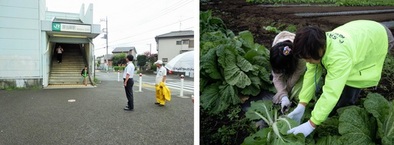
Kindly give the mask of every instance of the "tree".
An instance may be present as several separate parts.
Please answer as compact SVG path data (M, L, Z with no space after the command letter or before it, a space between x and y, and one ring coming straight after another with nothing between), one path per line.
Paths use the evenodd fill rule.
M122 64L126 64L125 57L126 59L126 54L124 53L120 53L122 54L117 54L113 56L112 60L112 64L114 64L111 66L117 66Z
M139 66L140 70L143 70L143 66L145 66L147 61L147 56L145 55L138 55L137 58L137 63L138 61L137 65Z

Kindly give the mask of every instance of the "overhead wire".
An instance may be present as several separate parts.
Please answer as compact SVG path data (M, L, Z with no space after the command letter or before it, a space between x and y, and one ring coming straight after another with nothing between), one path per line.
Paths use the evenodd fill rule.
M164 28L178 23L180 22L176 22L166 25L154 28L147 31L146 31L139 33L129 36L114 40L114 41L109 42L109 43L113 43L118 41L130 38L135 37L141 34L153 31L159 29ZM194 17L190 17L188 18L187 18L181 21L181 22L186 21L193 18ZM107 47L112 46L114 45L110 45Z

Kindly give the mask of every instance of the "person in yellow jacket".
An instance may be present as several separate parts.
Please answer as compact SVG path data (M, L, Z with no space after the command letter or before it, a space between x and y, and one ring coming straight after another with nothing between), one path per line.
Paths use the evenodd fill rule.
M160 60L159 60L154 63L157 67L156 80L156 100L155 104L162 106L166 105L165 104L165 99L163 95L160 87L160 83L161 83L165 84L167 72L166 68L163 66L163 62Z
M355 20L347 23L329 32L325 32L317 27L306 27L297 31L294 41L294 47L293 51L294 55L307 61L307 70L304 76L302 89L299 95L299 105L287 116L299 122L300 122L305 110L305 107L313 97L317 88L317 83L324 68L327 72L325 78L325 82L322 93L315 105L308 121L294 128L290 129L287 133L297 134L302 133L306 137L332 113L335 113L337 108L350 105L354 105L362 88L372 87L377 85L380 79L384 61L387 53L393 47L394 39L391 33L386 27L379 23L367 20Z

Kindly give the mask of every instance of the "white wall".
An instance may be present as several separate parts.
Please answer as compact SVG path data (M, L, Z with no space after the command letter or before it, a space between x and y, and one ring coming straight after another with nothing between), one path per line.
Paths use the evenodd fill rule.
M41 68L41 60L40 37L40 16L41 12L40 7L45 0L1 0L0 3L0 70L0 78L40 78L42 75L40 68Z
M190 51L195 49L193 48L189 48L189 45L187 44L180 45L176 45L176 41L180 41L183 39L187 39L194 40L193 37L185 37L183 38L160 38L158 42L158 58L159 60L163 60L163 58L167 58L169 62L172 58L173 58L179 54L180 54L181 50L188 50Z

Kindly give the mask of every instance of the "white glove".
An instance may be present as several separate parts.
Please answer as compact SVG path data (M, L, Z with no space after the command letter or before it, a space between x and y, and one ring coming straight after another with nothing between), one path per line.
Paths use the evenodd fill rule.
M288 135L289 134L293 133L295 135L300 133L304 134L304 137L306 137L315 129L308 120L307 122L306 122L302 124L287 131Z
M288 117L298 122L299 124L300 122L305 110L305 106L301 104L298 104L296 108L290 113L287 115Z
M289 101L288 96L283 96L281 99L281 112L283 113L288 111L291 104L290 99Z

